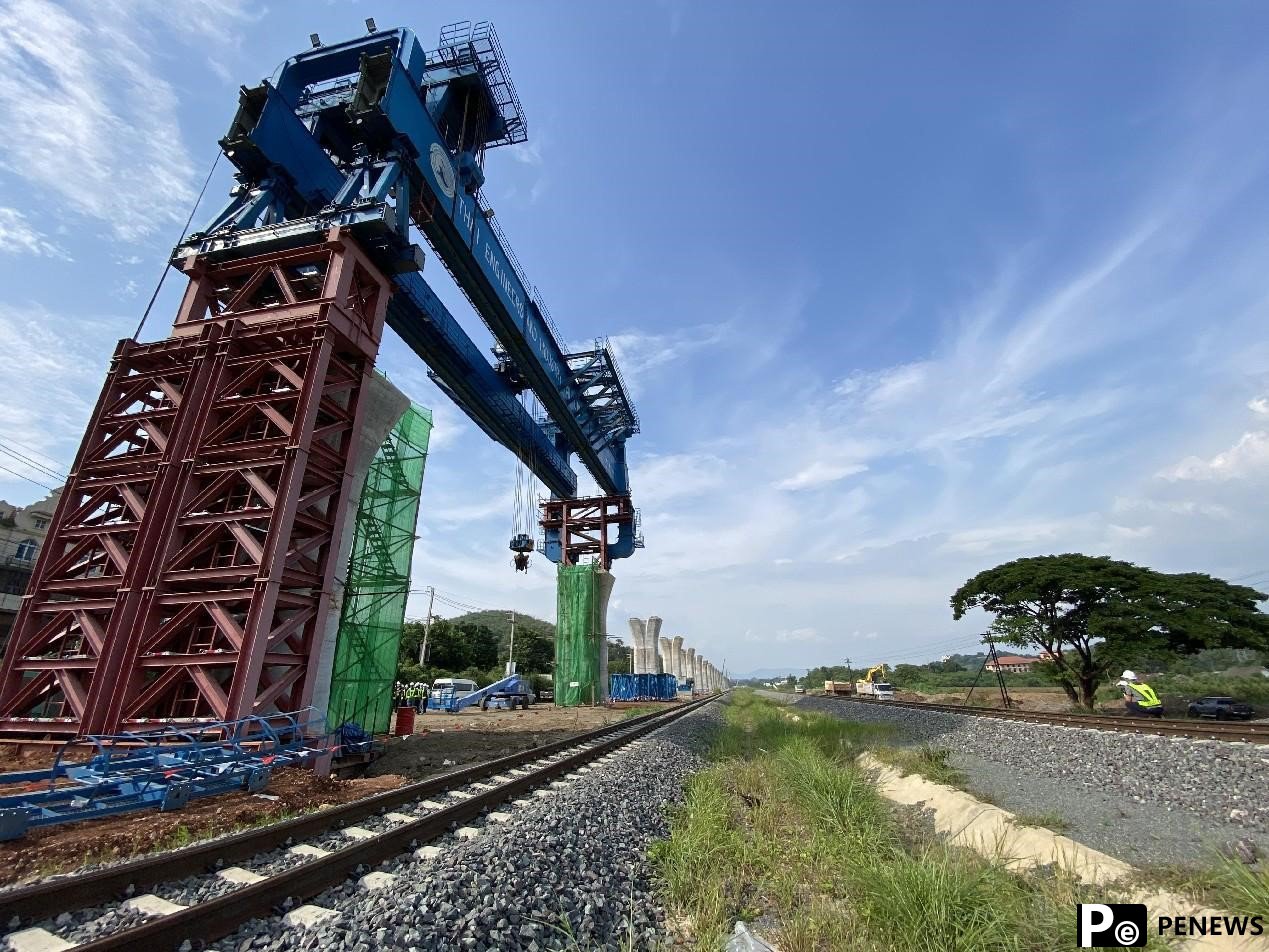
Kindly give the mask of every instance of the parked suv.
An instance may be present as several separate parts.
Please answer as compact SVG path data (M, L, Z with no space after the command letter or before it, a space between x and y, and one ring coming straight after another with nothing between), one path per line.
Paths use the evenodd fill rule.
M1254 714L1254 709L1247 703L1236 701L1232 697L1220 696L1212 696L1198 699L1188 705L1187 713L1192 717L1209 717L1219 720L1241 719L1250 720Z

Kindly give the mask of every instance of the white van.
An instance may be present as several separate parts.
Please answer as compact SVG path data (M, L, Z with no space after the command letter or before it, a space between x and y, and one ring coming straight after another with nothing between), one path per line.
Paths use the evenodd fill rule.
M429 707L441 707L453 700L461 698L471 694L478 690L478 686L473 680L457 678L437 678L431 686L429 701Z

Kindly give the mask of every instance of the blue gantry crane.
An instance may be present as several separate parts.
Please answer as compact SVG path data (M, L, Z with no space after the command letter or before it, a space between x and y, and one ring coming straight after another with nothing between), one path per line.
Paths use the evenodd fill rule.
M346 227L394 282L386 321L428 366L431 378L486 434L512 451L551 491L554 505L544 522L544 548L551 561L575 562L581 554L595 554L607 565L641 547L637 512L630 503L626 443L640 424L610 347L602 337L584 352L566 353L541 296L526 278L482 195L486 151L527 140L527 123L493 26L488 22L451 24L442 30L437 48L428 52L409 29L378 30L367 20L368 36L327 46L314 34L312 49L286 60L271 80L240 91L240 106L221 147L238 172L232 200L204 231L191 235L176 252L176 261L196 256L206 261L311 242L315 233ZM424 254L412 241L412 227L423 236L496 339L491 364L422 277ZM570 459L576 453L604 495L579 501ZM535 420L519 399L529 389L538 397L546 416Z
M526 279L482 194L487 150L526 141L526 121L492 25L466 22L447 26L430 52L406 29L379 31L370 20L361 39L313 48L286 61L271 79L241 91L238 109L220 147L236 173L230 200L205 228L182 239L171 262L188 280L169 338L120 341L73 464L0 667L0 731L98 737L174 722L228 721L308 708L328 670L321 660L353 479L353 454L371 397L366 397L385 322L427 363L431 376L485 433L512 451L550 492L540 520L546 557L568 565L590 554L605 567L639 548L638 515L631 502L625 444L640 426L611 349L602 338L574 353L564 349L541 297ZM422 274L425 258L418 235L463 292L494 337L492 362L439 299ZM589 470L603 495L579 498L573 456ZM521 557L532 544L521 524L511 545Z

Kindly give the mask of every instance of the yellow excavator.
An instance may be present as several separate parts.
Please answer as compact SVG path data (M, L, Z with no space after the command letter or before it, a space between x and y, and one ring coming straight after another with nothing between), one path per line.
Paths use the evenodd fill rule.
M863 679L856 682L856 692L857 696L882 700L894 698L894 687L883 679L887 671L887 666L883 663L872 667L866 673Z

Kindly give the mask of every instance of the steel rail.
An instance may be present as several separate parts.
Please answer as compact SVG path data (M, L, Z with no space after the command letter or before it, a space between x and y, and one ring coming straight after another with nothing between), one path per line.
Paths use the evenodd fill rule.
M0 922L10 922L15 915L22 921L43 919L63 911L122 900L158 884L211 871L220 863L226 865L276 848L292 841L300 841L407 803L443 793L615 733L622 734L670 714L684 713L704 702L697 702L620 721L584 733L410 784L331 808L199 843L171 852L154 854L92 872L51 879L0 893Z
M578 752L421 818L358 843L203 903L78 946L75 952L113 952L143 948L151 950L178 949L185 943L207 943L223 937L251 919L274 915L288 899L304 900L346 880L358 866L373 867L408 850L413 843L437 838L448 832L452 824L470 821L495 805L594 760L600 756L681 717L714 699L710 697L666 712L659 712L631 729L620 732Z
M1269 725L1247 723L1241 725L1231 722L1198 722L1169 719L1068 714L1049 712L1005 710L1001 709L897 700L873 701L838 695L822 695L841 701L864 704L889 706L970 716L978 716L1070 727L1162 736L1177 736L1198 739L1269 744Z

